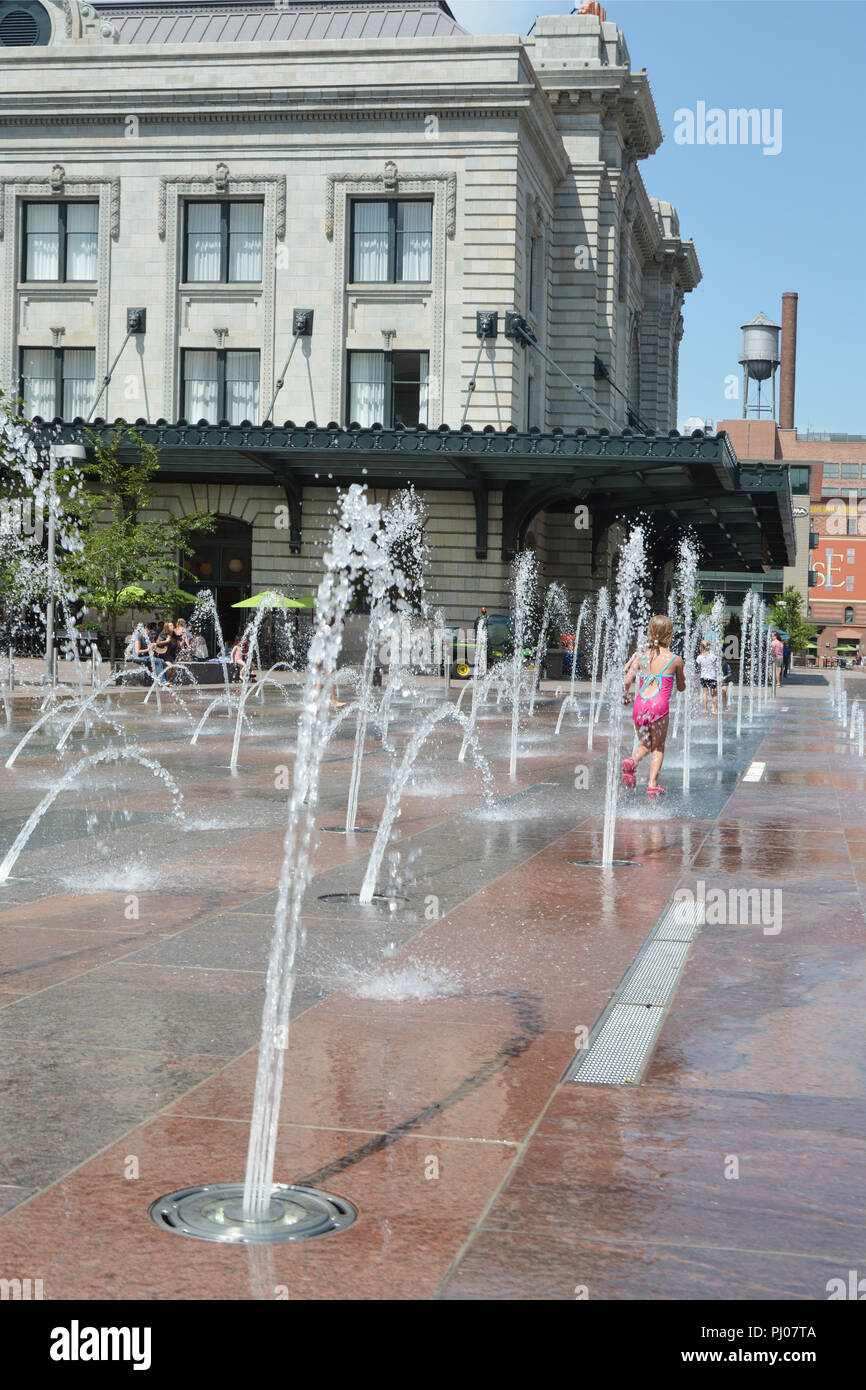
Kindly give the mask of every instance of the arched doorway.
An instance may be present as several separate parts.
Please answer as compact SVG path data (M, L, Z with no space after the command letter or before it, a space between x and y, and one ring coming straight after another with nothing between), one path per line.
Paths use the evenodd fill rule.
M182 575L180 581L181 587L196 594L209 589L213 594L225 642L230 645L237 631L243 628L250 614L244 610L232 610L235 603L251 596L252 526L236 518L218 517L214 530L194 538L194 552L184 561L184 567L193 576L192 580ZM213 624L202 629L211 653L215 654L215 636Z

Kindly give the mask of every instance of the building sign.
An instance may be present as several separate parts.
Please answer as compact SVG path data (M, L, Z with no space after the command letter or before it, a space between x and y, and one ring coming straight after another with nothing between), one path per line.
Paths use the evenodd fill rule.
M848 521L852 520L856 521L857 536L866 537L866 497L859 500L856 492L850 492L845 496L827 497L818 502L812 502L810 508L811 518L825 518L824 529L829 536L843 537L847 535L849 530Z
M834 538L822 536L816 549L812 550L810 567L817 577L817 584L810 589L810 600L831 599L850 604L866 601L866 541L853 537Z

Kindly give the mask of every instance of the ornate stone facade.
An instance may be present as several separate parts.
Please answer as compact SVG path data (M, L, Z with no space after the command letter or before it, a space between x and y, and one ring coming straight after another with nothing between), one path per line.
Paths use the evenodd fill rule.
M52 344L93 345L100 377L123 342L128 306L147 307L147 333L127 346L98 410L108 418L176 419L181 413L180 355L183 348L256 349L260 354L260 401L265 409L291 345L293 308L313 309L313 331L291 365L273 411L278 420L345 420L347 351L380 348L429 352L428 423L460 425L473 380L467 420L474 427L596 428L602 422L542 358L504 338L504 313L513 309L527 316L544 350L624 427L629 409L658 431L676 423L676 375L684 296L701 278L693 243L681 238L674 209L647 196L640 167L662 140L647 76L631 70L625 38L615 25L594 14L540 16L531 37L466 35L439 0L402 0L406 14L439 14L435 38L393 36L386 28L395 6L331 6L335 25L367 11L383 26L375 37L280 38L263 4L163 4L156 19L147 9L44 0L53 22L50 46L4 48L0 76L4 121L0 136L0 383L17 393L21 349ZM431 279L425 284L352 284L349 277L348 203L357 196L431 195L433 205ZM181 215L186 198L261 195L264 207L262 280L256 285L184 284ZM76 193L97 198L100 204L98 278L90 285L27 284L22 278L22 207L29 200L59 199ZM434 504L452 543L439 548L449 603L472 585L457 535L474 554L475 528L471 499L443 493ZM188 24L191 15L226 17L225 34L268 20L274 38L195 41L213 26ZM499 337L477 357L476 311L499 311ZM505 570L491 558L484 579L501 594ZM606 363L608 380L594 379L595 357ZM498 499L490 495L491 537L496 527Z

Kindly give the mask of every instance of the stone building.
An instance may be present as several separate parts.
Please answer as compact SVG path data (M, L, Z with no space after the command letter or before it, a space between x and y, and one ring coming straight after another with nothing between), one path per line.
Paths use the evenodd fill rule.
M434 595L456 623L504 605L510 555L533 543L550 577L564 577L576 597L610 577L621 514L638 506L661 515L659 564L665 562L665 528L692 521L714 562L755 567L792 558L790 495L774 483L757 490L723 439L673 438L684 297L701 279L697 256L671 205L647 194L641 169L662 141L648 76L632 70L624 35L595 2L570 15L539 16L531 36L470 36L442 0L276 0L164 0L136 5L53 0L0 0L0 380L34 418L80 419L145 421L161 450L160 508L184 512L207 506L221 517L218 538L197 557L202 582L219 585L221 606L253 588L313 586L336 485L365 478L379 497L412 480L426 496ZM574 526L578 503L589 506L589 528ZM269 420L299 425L253 430Z

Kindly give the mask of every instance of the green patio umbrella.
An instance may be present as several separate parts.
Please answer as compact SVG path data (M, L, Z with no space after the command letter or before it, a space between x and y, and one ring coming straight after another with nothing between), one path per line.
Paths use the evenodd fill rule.
M274 608L301 608L309 605L299 600L294 600L273 591L265 591L259 594L233 604L232 608L256 608L264 606Z

